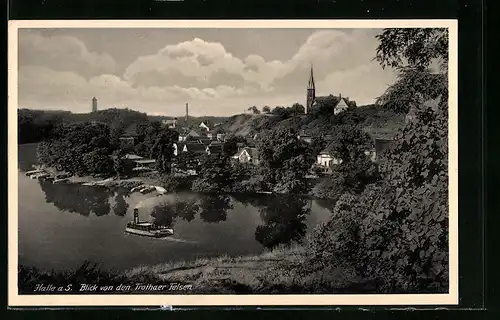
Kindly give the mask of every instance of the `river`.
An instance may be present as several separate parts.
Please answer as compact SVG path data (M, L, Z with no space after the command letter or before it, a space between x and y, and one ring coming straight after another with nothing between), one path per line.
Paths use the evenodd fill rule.
M58 184L30 179L23 174L36 163L36 144L19 145L19 215L19 264L36 267L43 270L65 270L77 268L86 260L98 263L102 268L120 271L143 265L151 265L169 261L190 260L198 258L224 255L237 256L259 253L278 244L301 240L319 223L328 219L330 212L322 202L293 196L206 195L194 193L178 193L157 197L130 192L122 189L111 190L103 188L64 184ZM138 205L141 220L151 220L153 212L156 220L174 226L175 236L159 239L131 235L124 232L126 224L133 219L133 209Z

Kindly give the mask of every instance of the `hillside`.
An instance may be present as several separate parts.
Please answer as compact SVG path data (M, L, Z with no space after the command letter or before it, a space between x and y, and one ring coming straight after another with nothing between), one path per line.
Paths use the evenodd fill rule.
M268 114L255 115L247 114L241 114L230 117L218 127L231 135L247 136L252 135L263 130L274 128L278 126L285 126L312 136L318 136L321 134L334 134L336 127L349 124L353 124L358 125L371 136L375 138L390 138L394 136L399 128L404 124L404 116L374 105L369 105L365 106L361 106L351 111L347 111L336 116L332 113L328 114L313 114L284 117L278 115Z

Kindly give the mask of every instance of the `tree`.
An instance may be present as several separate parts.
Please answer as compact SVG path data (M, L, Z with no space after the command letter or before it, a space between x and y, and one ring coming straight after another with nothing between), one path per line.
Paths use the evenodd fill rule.
M246 143L246 139L244 137L240 136L231 136L224 142L223 147L223 151L226 156L232 156L236 154L238 150L238 144L241 143Z
M341 163L337 165L333 168L334 174L332 178L341 180L344 190L358 193L362 191L367 184L373 183L379 179L379 173L376 165L370 161L369 156L365 153L372 150L373 146L372 139L357 126L344 126L336 133L336 139L329 144L327 148L335 158L340 159Z
M269 106L265 106L262 108L262 112L265 113L270 113L271 111L270 107Z
M158 135L154 144L151 150L151 158L154 158L156 161L156 166L159 173L164 174L164 173L168 174L171 172L171 168L172 160L174 156L174 149L173 144L178 141L178 132L168 129Z
M314 160L309 144L298 139L296 132L287 128L278 127L277 129L267 132L259 142L257 147L261 160L260 167L262 167L262 173L265 178L265 183L274 186L274 191L282 193L300 193L305 191L306 185L305 177L308 173Z
M379 40L379 44L376 50L376 55L375 59L380 63L383 68L388 67L398 68L408 66L416 68L421 71L427 69L434 60L438 59L441 63L442 70L447 69L448 57L448 30L445 28L392 28L385 29L375 37Z
M259 109L255 106L251 106L253 107L248 108L248 111L252 111L253 114L260 114L260 110L257 110Z
M215 155L208 155L204 156L201 162L199 176L193 183L193 191L198 192L213 192L217 193L230 191L232 187L231 166L229 158L220 153Z
M409 111L410 106L419 106L419 99L434 99L443 93L443 88L447 86L447 79L445 74L437 73L432 73L428 70L423 70L412 68L399 68L396 82L387 88L387 90L376 100L376 104L395 112L404 114Z
M112 172L113 164L112 160L109 155L109 151L104 148L100 148L85 154L82 159L88 173L93 174L107 174Z
M199 169L199 158L197 154L191 151L186 151L188 152L180 152L175 159L176 167L177 168L182 171L193 170L198 173Z
M294 103L290 109L290 111L292 115L296 115L305 114L305 110L304 106L298 103Z
M113 168L119 180L126 170L125 166L125 163L123 159L124 153L121 149L116 149L112 154L113 164Z

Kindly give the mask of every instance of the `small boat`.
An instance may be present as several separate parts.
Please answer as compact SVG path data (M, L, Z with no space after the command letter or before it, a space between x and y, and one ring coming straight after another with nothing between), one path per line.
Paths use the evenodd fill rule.
M134 209L134 220L128 223L125 230L127 233L144 236L159 238L169 236L174 234L174 229L163 226L156 225L155 223L146 221L139 221L138 209Z
M69 181L69 178L61 178L59 179L55 179L51 182L54 184L56 184Z
M46 178L50 176L48 173L42 172L44 173L33 174L29 177L32 179L40 179L38 180Z
M139 191L147 186L143 184L132 188L130 191L133 193Z
M45 171L40 169L35 170L28 171L24 174L27 176L30 176L38 174L45 173Z
M149 187L146 187L140 190L140 193L145 194L149 193L157 189L154 188L156 187L151 186L147 186Z
M46 173L43 173L36 175L36 178L39 180L44 180L50 177L50 174Z

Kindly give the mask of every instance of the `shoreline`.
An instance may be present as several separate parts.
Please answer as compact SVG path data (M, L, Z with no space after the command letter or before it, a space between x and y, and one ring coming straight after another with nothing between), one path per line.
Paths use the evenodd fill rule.
M138 176L123 178L117 178L116 176L106 177L80 176L74 175L69 177L59 184L74 185L83 185L93 187L118 188L125 188L130 190L141 185L156 187L163 187L160 179L151 177ZM246 195L251 196L264 195L269 196L274 195L306 197L311 199L324 200L326 199L317 198L308 193L304 194L278 193L267 191L247 192L230 191L226 192L220 192L225 194ZM34 166L34 169L39 169L44 171L52 176L55 176L61 174L65 174L65 172L59 171L52 167ZM185 191L194 192L190 190L175 190L171 192L181 192ZM196 192L199 193L214 193L212 192Z

